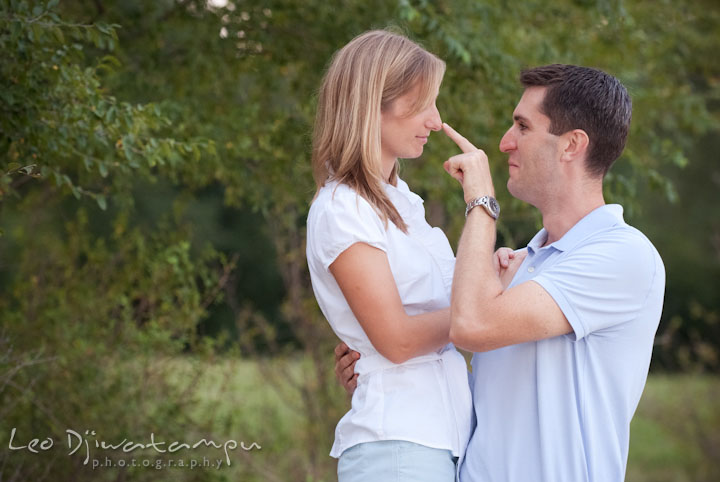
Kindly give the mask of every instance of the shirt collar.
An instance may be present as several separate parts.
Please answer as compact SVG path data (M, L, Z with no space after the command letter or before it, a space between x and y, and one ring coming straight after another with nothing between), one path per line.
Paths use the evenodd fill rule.
M397 186L387 183L383 183L384 188L388 196L398 210L400 214L404 217L403 211L414 208L419 205L425 204L422 198L410 190L406 182L397 177Z
M570 250L583 240L594 233L613 226L624 223L622 206L615 204L610 204L601 206L590 212L573 226L564 236L547 247L552 247L560 251L565 251ZM528 244L528 249L532 252L540 250L543 246L547 239L547 231L543 227L532 239Z

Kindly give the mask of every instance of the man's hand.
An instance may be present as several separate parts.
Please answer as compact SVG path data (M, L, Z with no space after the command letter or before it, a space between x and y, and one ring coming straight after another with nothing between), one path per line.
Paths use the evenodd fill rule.
M344 388L348 395L352 395L357 386L358 375L354 371L356 361L360 358L360 353L350 349L343 341L335 347L335 371L336 377L340 383Z
M488 158L484 151L476 147L446 123L443 123L443 129L447 136L454 141L464 153L449 158L444 164L444 169L454 178L460 182L463 188L465 201L469 202L475 198L487 195L494 196L494 188L490 173Z

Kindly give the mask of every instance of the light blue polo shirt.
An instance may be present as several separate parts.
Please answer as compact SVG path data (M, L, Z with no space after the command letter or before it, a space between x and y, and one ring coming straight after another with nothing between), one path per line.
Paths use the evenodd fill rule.
M624 480L629 444L629 426L646 381L654 338L661 314L665 282L664 266L655 248L640 231L624 223L620 205L605 205L589 213L556 242L543 248L548 233L543 229L528 244L528 254L510 286L529 281L537 282L553 297L572 326L574 333L549 339L510 346L488 352L475 354L472 361L473 401L477 422L460 471L461 482L619 482Z

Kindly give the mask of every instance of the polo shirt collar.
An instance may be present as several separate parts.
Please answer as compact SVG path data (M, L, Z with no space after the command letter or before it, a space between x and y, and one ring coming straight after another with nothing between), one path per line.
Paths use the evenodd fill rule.
M571 228L564 236L547 247L552 247L560 251L565 251L570 250L583 240L594 233L619 224L624 224L623 209L621 205L615 204L611 204L601 206L590 212ZM541 249L547 238L547 231L543 227L532 239L528 244L528 248L531 252L535 252Z

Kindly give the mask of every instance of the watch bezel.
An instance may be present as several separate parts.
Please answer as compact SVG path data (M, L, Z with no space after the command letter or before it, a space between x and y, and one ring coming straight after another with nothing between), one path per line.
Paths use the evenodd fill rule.
M496 199L495 198L491 196L487 196L489 205L488 207L493 214L493 216L496 220L499 216L500 210L500 206Z

